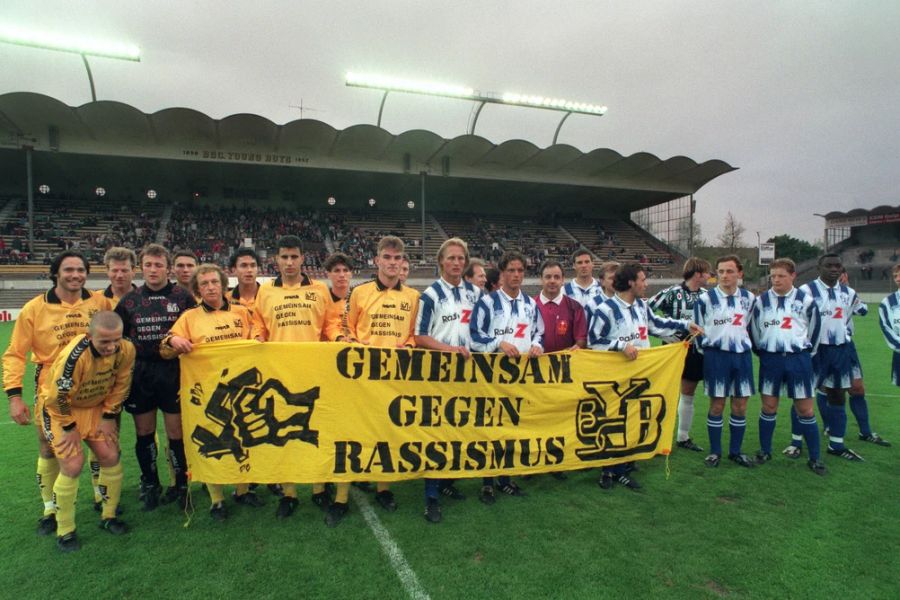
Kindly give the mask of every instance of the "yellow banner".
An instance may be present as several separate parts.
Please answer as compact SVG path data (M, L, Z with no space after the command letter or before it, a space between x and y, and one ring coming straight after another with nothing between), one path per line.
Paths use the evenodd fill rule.
M651 458L671 450L685 345L676 344L640 351L638 360L628 361L620 353L584 351L515 359L499 354L474 354L467 360L457 354L434 351L379 348L335 343L274 343L238 342L201 346L181 358L181 405L187 458L193 480L214 483L258 482L393 481L425 477L461 478L570 470Z

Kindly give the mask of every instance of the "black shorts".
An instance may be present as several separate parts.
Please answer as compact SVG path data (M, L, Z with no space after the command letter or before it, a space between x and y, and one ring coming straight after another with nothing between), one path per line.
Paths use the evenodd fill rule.
M158 409L170 414L180 414L179 394L180 378L179 360L165 361L148 361L137 359L135 364L131 389L128 397L124 403L124 409L131 414L142 414Z
M697 351L696 346L690 344L681 379L693 382L698 382L703 380L703 355Z

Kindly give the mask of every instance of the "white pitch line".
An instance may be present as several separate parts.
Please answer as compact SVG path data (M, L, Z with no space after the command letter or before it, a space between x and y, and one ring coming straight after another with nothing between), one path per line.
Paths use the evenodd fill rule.
M352 489L351 493L355 502L358 506L364 519L389 560L409 597L415 600L430 600L430 596L424 588L404 556L401 550L389 532L382 523L364 494L356 489Z
M866 396L880 397L885 398L891 398L900 399L900 396L891 394L883 394L871 393L867 393Z

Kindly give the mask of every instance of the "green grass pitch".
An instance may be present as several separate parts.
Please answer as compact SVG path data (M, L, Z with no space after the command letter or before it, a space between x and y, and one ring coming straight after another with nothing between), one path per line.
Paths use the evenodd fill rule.
M421 482L395 484L399 511L377 515L430 598L476 598L896 598L900 592L900 476L900 390L889 382L890 354L880 334L875 314L857 320L857 336L874 429L898 446L883 448L856 441L856 422L850 415L847 440L867 461L855 464L825 455L829 475L816 478L802 461L791 461L778 452L789 442L788 402L781 402L773 462L750 471L725 462L715 471L704 467L702 454L676 450L669 459L669 476L663 456L639 465L643 492L599 489L594 471L575 472L563 483L544 475L521 481L527 498L500 497L493 507L477 502L478 480L465 480L458 485L469 497L464 501L443 500L444 522L433 526L424 520ZM98 530L87 471L83 474L76 513L82 551L61 556L51 539L34 534L41 502L33 479L36 450L34 428L12 425L5 407L0 412L0 481L3 596L11 598L347 598L403 598L407 591L354 502L349 517L335 529L325 528L322 514L309 501L309 487L301 487L301 507L291 520L276 522L274 498L262 490L267 506L257 509L229 505L231 517L223 524L209 519L207 497L195 484L193 497L198 508L188 527L184 515L170 505L143 514L137 500L138 471L133 454L134 428L127 415L123 420L122 444L126 478L122 505L133 532L118 539ZM744 449L751 454L758 448L757 421L759 398L751 398ZM706 398L698 392L693 438L706 447ZM0 324L0 343L5 348L13 325Z

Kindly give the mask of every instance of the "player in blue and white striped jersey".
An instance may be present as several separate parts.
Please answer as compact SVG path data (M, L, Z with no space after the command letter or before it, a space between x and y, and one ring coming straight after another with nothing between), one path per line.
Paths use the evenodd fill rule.
M595 296L602 291L601 283L593 277L593 260L591 252L584 248L580 248L573 255L573 263L575 274L575 278L565 284L563 288L563 293L572 298L584 306Z
M526 264L524 256L518 252L508 251L501 256L498 265L500 272L500 288L484 296L476 303L470 326L471 350L479 352L504 353L507 357L536 356L543 354L543 343L544 323L535 301L521 290ZM525 496L524 492L507 476L500 476L498 480L498 488L502 493L512 496ZM484 478L479 499L486 504L493 504L494 499L492 478Z
M900 264L893 266L893 278L898 287L898 291L891 294L881 301L879 308L879 321L881 329L889 348L893 351L892 368L892 381L894 385L900 386Z
M705 388L710 404L707 425L711 451L704 461L710 467L718 467L722 453L723 415L726 397L731 397L731 415L729 420L730 438L728 458L740 466L751 467L755 465L752 459L740 451L746 427L746 407L748 399L754 392L750 337L747 326L754 297L752 293L737 286L743 275L742 263L736 255L727 255L716 259L718 285L700 296L694 306L694 321L705 331L695 342L704 356L703 376Z
M525 265L524 257L519 252L507 252L500 260L498 266L501 272L501 288L483 297L476 303L470 328L471 342L471 349L480 352L502 352L508 356L515 357L522 355L539 356L543 350L542 344L544 328L543 321L533 299L521 290Z
M818 346L820 322L818 308L811 295L794 287L796 265L791 259L779 258L770 264L771 288L755 299L750 315L750 332L754 347L760 356L759 385L762 403L759 419L760 451L756 454L757 463L763 463L772 460L772 440L774 435L779 398L783 388L787 387L787 396L793 400L801 431L807 442L810 456L808 465L817 475L825 475L826 469L819 459L819 440L813 400L815 381L811 358Z
M615 295L615 291L613 283L616 271L620 268L621 264L615 261L608 261L601 264L599 268L600 272L600 286L595 295L583 304L586 314L586 318L589 324L591 316L601 304Z
M614 280L615 295L601 304L589 317L588 345L593 350L622 352L630 361L637 358L639 349L651 347L648 333L660 337L671 337L680 332L700 331L696 325L687 321L667 319L655 315L641 297L646 292L647 284L646 274L639 263L628 263L620 267L616 272ZM640 484L629 475L631 462L603 468L601 480L597 483L604 489L611 489L618 482L631 489L640 489Z
M855 375L862 376L851 345L850 320L860 301L855 291L850 287L839 282L843 267L841 259L837 254L824 254L818 260L819 278L801 287L802 291L810 294L815 301L819 310L822 324L820 330L819 345L813 360L813 367L817 377L816 385L824 389L828 403L819 406L823 420L829 432L828 453L853 461L862 461L858 454L844 445L847 422L845 391L850 389ZM799 454L799 450L792 452L790 447L784 450L790 456Z
M437 262L441 276L421 294L415 329L415 339L417 347L461 354L469 359L470 333L469 327L475 304L482 296L481 290L462 278L469 261L469 251L465 242L458 238L450 238L441 245L437 255ZM464 496L453 484L453 480L444 480L425 478L425 495L426 501L425 518L430 522L436 523L443 519L438 496L442 494L453 499L463 500Z
M868 314L868 307L858 296L853 308L851 318L848 323L848 331L850 338L848 343L853 367L851 385L848 392L850 409L856 420L859 428L859 440L868 442L887 447L891 445L878 434L872 431L869 418L868 404L865 395L865 388L862 369L855 343L853 339L855 334L853 317L859 316L863 317ZM845 267L843 268L839 281L842 285L848 285L849 277ZM817 400L823 405L827 405L827 396L820 390L817 394Z

